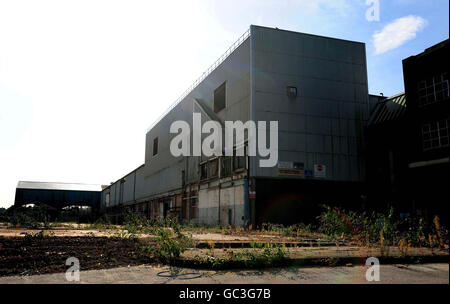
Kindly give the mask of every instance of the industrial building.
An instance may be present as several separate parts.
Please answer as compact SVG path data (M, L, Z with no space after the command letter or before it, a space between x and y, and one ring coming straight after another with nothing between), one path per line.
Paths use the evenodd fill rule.
M216 226L256 226L266 222L289 224L306 220L316 214L321 204L360 204L364 202L365 160L364 132L369 118L369 101L365 44L356 42L252 25L247 32L150 127L146 135L145 163L102 191L101 206L113 219L119 220L125 208L131 208L149 218L175 216L188 223ZM245 156L226 157L184 156L175 157L169 152L170 142L176 135L169 132L172 122L180 120L188 122L192 129L193 113L200 113L202 121L215 121L222 125L227 121L265 121L278 121L278 164L274 167L260 167L261 156L248 156L248 134L243 142L235 143L235 151L245 151Z
M380 102L372 113L367 132L368 152L368 178L367 182L370 186L369 193L373 205L385 206L390 205L406 215L419 215L431 220L438 214L444 223L448 223L449 182L449 100L450 90L448 82L449 52L449 39L427 49L421 53L403 60L403 73L406 92Z
M59 209L72 206L86 206L95 209L99 209L101 196L102 186L98 185L73 183L59 183L41 182L19 181L16 188L15 201L14 206L22 206L30 204L44 204Z

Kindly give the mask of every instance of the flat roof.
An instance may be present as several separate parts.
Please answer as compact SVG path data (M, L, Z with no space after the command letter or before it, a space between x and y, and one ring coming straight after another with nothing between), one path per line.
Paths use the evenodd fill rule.
M275 27L266 27L268 26L253 25L253 24L249 27L257 27L265 29L269 29L274 30L287 32L291 33L300 34L317 37L322 38L337 40L353 43L366 45L365 44L367 43L363 42L346 39L334 37L327 36L314 34L305 32L296 31L283 29Z
M102 185L90 184L74 183L52 182L46 182L24 181L19 181L16 189L23 189L46 190L55 190L78 191L95 191L102 192Z

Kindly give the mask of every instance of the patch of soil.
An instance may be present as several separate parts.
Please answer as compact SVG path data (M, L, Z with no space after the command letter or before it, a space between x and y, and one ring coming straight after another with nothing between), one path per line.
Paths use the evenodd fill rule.
M36 237L29 238L23 237L0 237L0 276L41 274L46 273L59 273L64 272L71 266L66 266L66 260L70 257L78 258L80 262L80 270L84 270L103 269L130 265L131 266L152 263L152 259L142 254L142 245L140 241L131 239L112 238L102 237L44 237L40 238Z

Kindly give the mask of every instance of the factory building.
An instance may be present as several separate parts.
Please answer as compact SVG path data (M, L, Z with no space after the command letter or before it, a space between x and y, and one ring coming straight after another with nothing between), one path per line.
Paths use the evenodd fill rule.
M83 206L90 207L94 209L99 209L102 187L101 185L70 183L38 182L19 181L16 188L15 201L14 206L22 206L32 204L45 204L53 207L59 209L72 206Z
M368 185L370 185L369 195L372 205L385 206L392 206L405 215L422 216L432 222L434 215L439 215L443 223L448 223L449 181L449 102L450 90L448 82L448 67L449 39L427 49L421 53L403 60L403 72L405 87L405 92L387 99L378 103L372 113L367 132L368 150Z
M125 208L130 208L149 218L177 217L187 223L216 226L258 226L265 222L288 224L306 221L316 214L321 204L362 205L365 193L364 182L366 177L364 133L369 119L369 101L365 47L363 43L257 26L251 26L247 32L150 127L146 135L145 163L102 191L101 206L113 219L120 220ZM202 122L212 121L223 127L227 121L266 122L267 146L273 136L268 127L271 121L278 121L278 158L275 166L265 167L260 164L268 156L250 156L248 131L241 141L234 143L233 152L242 152L244 156L173 156L169 147L177 134L169 132L174 121L185 121L192 131L194 121L193 114L199 115ZM193 139L189 138L190 147L194 150ZM201 134L203 140L208 134Z

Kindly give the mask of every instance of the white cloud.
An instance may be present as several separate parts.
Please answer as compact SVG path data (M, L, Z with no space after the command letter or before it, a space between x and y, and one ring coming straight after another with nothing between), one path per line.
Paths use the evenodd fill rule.
M386 25L380 32L376 32L373 36L373 42L375 47L375 51L376 55L384 53L388 51L396 48L402 45L406 42L415 38L418 32L424 28L427 24L426 20L419 16L410 15L410 16L399 18L391 23Z

